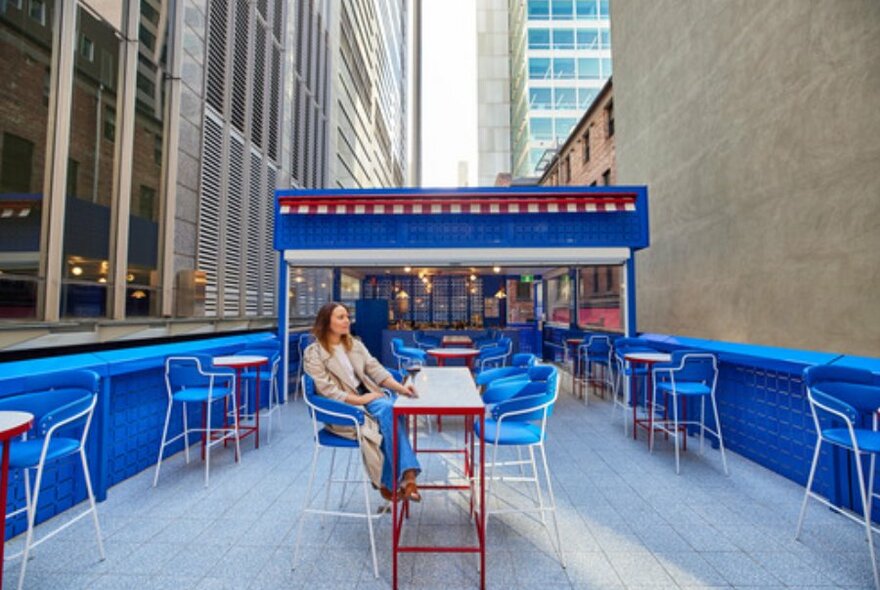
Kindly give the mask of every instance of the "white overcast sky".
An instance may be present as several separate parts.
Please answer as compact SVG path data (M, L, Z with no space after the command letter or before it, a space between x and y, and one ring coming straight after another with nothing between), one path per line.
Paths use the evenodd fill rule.
M422 150L422 185L426 187L448 187L459 186L459 161L468 162L468 186L475 186L477 177L476 64L476 10L473 0L422 0Z

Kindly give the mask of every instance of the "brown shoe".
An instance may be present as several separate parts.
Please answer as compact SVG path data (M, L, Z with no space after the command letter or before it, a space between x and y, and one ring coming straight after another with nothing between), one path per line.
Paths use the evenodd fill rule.
M379 490L381 496L384 500L389 502L392 501L393 494L392 493L389 489L383 486L380 486Z
M403 488L403 499L414 502L421 502L421 497L416 482L413 480L404 483Z

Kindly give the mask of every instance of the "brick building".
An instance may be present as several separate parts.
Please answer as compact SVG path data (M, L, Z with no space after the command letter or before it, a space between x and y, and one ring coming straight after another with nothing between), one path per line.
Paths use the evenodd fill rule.
M613 95L612 79L609 79L581 118L544 172L539 182L542 186L572 185L599 186L615 184L617 177L615 158Z

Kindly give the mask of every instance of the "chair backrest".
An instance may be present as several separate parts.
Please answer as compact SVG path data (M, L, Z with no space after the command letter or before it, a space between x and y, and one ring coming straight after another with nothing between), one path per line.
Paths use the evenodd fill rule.
M85 439L93 410L96 405L100 376L92 370L73 370L42 376L31 381L31 386L38 389L29 392L0 399L0 410L13 410L29 412L34 415L34 427L28 434L28 438L45 437L56 428L61 427L65 430L76 427L85 426L81 439Z
M513 367L519 367L526 368L531 367L535 365L537 361L537 357L533 354L529 353L517 353L512 356L510 364Z
M877 408L876 389L880 384L880 379L867 370L837 366L821 365L806 368L803 373L804 382L811 397L811 403L820 399L824 399L826 404L837 405L824 398L829 398L856 411L867 413L873 412Z
M312 418L316 437L319 429L319 423L347 426L356 426L364 423L364 412L356 407L348 404L319 395L316 391L314 381L308 374L303 374L302 381L304 399L309 409L309 413Z
M394 379L400 383L402 383L404 378L404 374L401 370L388 367L384 367L391 375Z
M700 351L688 350L674 350L669 365L678 367L672 373L674 380L680 382L701 382L708 385L713 385L717 377L717 360L714 354Z
M169 389L169 394L182 388L203 387L210 383L211 371L213 360L211 356L203 353L192 353L183 355L170 356L166 358L165 367L166 384Z
M607 335L594 334L587 337L585 341L581 346L585 349L588 354L593 357L606 357L610 355L611 347L611 340Z
M558 371L555 366L545 365L539 365L529 369L529 383L520 390L513 398L498 404L493 408L493 417L498 417L512 412L516 413L503 419L512 420L520 422L533 422L539 420L543 422L551 415L558 397L559 384Z
M314 335L308 332L301 333L298 343L298 348L301 358L306 348L317 340Z
M392 352L396 354L400 349L404 347L404 343L402 339L397 337L391 339Z

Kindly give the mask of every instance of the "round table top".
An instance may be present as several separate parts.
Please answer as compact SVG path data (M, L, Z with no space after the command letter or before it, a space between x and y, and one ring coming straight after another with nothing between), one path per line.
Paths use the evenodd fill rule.
M228 355L226 356L213 357L213 362L215 366L235 368L242 368L254 366L257 366L268 363L268 357L257 355Z
M31 413L18 411L0 411L0 439L5 440L15 437L29 430L32 424L34 417Z
M671 361L672 356L670 354L658 352L634 352L630 353L626 353L623 357L627 360L646 363L659 363Z
M427 354L438 357L460 357L477 356L480 352L478 349L453 347L449 347L445 348L436 348L427 350Z

